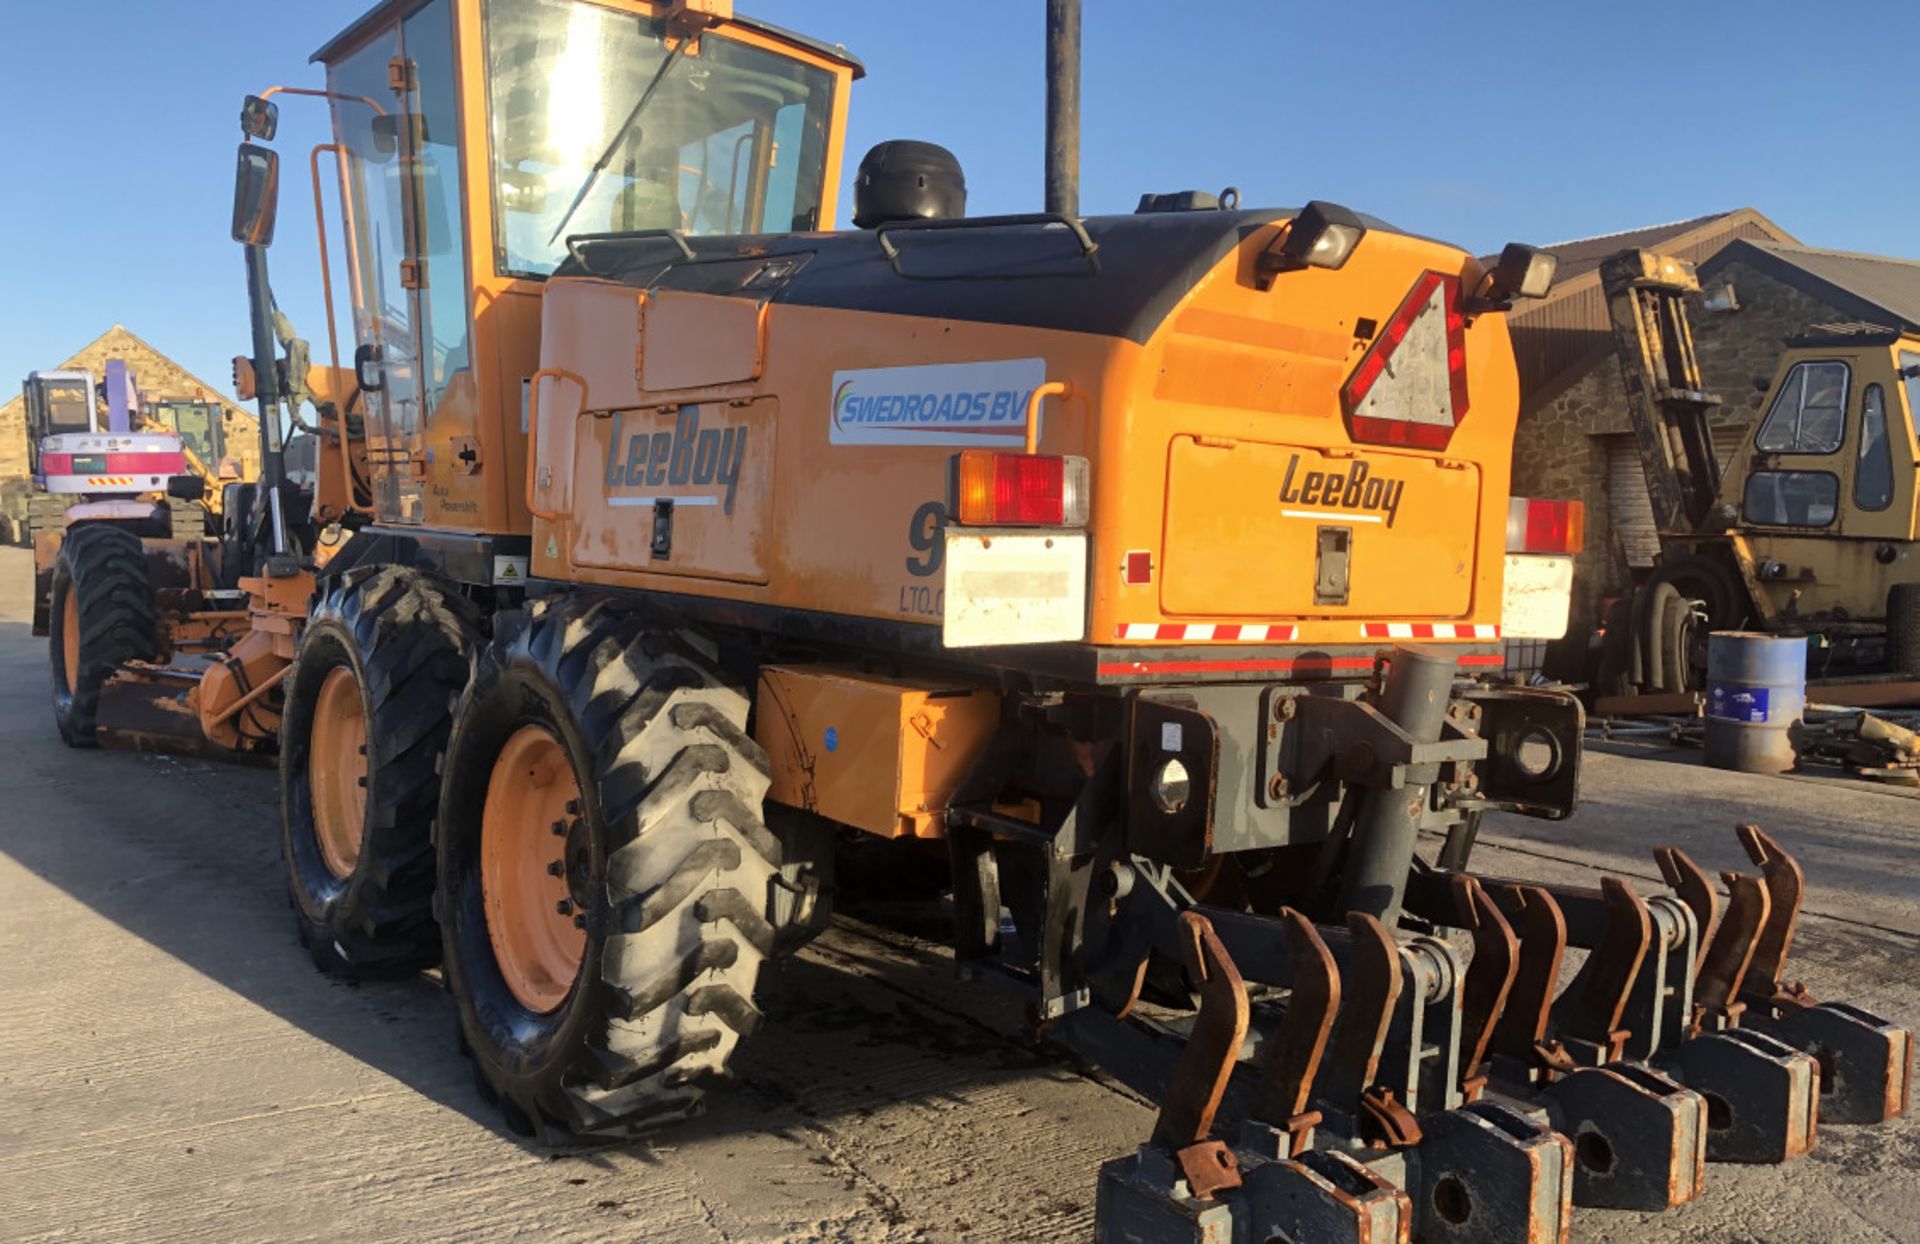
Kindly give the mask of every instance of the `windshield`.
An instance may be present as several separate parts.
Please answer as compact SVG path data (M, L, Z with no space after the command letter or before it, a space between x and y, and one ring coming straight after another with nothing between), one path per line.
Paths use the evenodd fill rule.
M215 466L221 456L218 434L218 408L210 403L162 403L154 411L157 420L173 430L190 449L208 466Z
M669 53L657 27L645 19L573 0L491 0L486 8L495 213L502 274L546 276L565 256L565 235L667 228L693 234L736 234L817 230L833 89L832 73L711 34L671 67L626 134L621 129ZM551 237L615 136L614 153L556 239Z
M50 434L91 432L92 402L87 383L76 380L44 382L44 394Z

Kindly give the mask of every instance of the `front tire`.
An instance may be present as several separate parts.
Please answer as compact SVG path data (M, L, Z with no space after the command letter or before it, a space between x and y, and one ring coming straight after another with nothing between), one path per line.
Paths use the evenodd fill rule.
M71 747L94 747L97 743L97 716L102 687L125 661L153 661L157 651L158 623L154 592L141 539L128 529L103 525L82 525L68 529L56 560L51 582L49 640L54 715L60 735Z
M280 752L284 860L299 937L321 970L346 976L383 977L409 974L438 960L439 938L431 912L434 871L431 831L440 795L439 765L451 730L451 706L465 682L476 629L473 607L451 586L418 571L391 566L351 571L327 587L311 611L288 680Z
M743 732L750 703L695 638L658 621L609 607L537 606L482 651L458 712L446 762L439 831L439 902L444 968L483 1095L501 1105L512 1128L557 1145L600 1135L618 1137L697 1113L706 1084L722 1077L736 1044L761 1021L752 999L759 968L779 940L769 919L782 865L779 841L763 825L762 804L769 780L765 752Z

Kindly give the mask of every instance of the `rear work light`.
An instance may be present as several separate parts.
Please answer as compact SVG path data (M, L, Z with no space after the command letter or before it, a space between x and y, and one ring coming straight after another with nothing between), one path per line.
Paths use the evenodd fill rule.
M1430 270L1421 275L1353 372L1341 393L1350 436L1357 442L1435 450L1444 449L1469 408L1465 354L1465 326L1459 278Z
M1512 498L1509 505L1506 533L1507 552L1541 554L1578 554L1584 546L1584 503L1574 500L1547 500Z
M1047 456L968 450L955 455L956 504L953 518L960 524L980 526L1005 525L1028 526L1081 526L1087 522L1089 468L1086 458L1073 456Z

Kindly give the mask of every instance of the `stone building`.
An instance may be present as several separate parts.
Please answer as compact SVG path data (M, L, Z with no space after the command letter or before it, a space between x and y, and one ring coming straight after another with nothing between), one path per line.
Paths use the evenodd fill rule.
M1709 421L1724 464L1756 417L1787 339L1818 324L1853 321L1920 327L1920 262L1807 248L1754 209L1740 211L1548 247L1561 256L1560 275L1549 298L1517 308L1510 318L1522 385L1522 409L1515 442L1513 481L1515 495L1581 499L1587 509L1586 550L1577 561L1571 643L1584 643L1602 599L1629 586L1635 573L1653 564L1657 541L1598 275L1600 261L1624 248L1643 247L1696 262L1704 293L1688 301L1705 388L1724 399Z
M254 415L226 398L223 394L123 326L117 324L63 362L46 364L37 370L82 370L90 372L97 384L103 380L107 361L125 361L144 400L216 401L222 409L228 456L240 458L243 477L252 478L258 467L258 423ZM25 497L30 487L24 401L16 386L10 399L0 406L0 538L5 538L12 527L6 520L24 512ZM13 387L24 381L25 376L10 378Z

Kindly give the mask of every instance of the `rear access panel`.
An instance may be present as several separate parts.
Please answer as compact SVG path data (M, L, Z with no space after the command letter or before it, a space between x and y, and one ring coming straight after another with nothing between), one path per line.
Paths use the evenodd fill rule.
M1358 616L1371 619L1464 617L1471 607L1481 479L1478 466L1415 455L1344 451L1337 455L1305 447L1183 435L1174 438L1169 453L1168 494L1162 554L1162 610L1169 615L1270 618Z
M577 565L760 583L767 581L772 512L777 398L746 401L699 401L581 416L575 436L573 559Z
M939 837L944 834L946 809L953 793L998 727L1000 698L995 692L965 687L944 687L823 665L764 666L760 676L754 723L755 737L767 751L772 774L769 798L885 837Z

